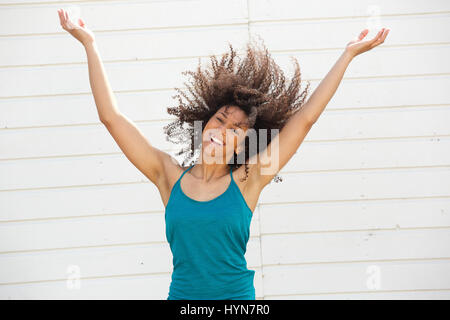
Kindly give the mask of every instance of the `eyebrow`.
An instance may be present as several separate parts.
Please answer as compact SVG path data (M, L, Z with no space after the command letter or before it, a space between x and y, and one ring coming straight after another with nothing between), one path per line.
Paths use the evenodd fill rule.
M232 123L236 126L242 128L241 125L242 124L246 125L245 124L244 122L240 122L238 123ZM228 117L222 110L220 113L220 114L224 115L225 118L229 118Z

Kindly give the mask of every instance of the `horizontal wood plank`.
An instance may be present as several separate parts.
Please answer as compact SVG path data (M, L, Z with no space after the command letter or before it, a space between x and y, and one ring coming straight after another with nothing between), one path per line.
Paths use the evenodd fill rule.
M312 233L300 233L268 235L261 235L262 259L263 265L301 264L339 262L373 261L386 260L450 258L450 228L419 228L407 230L383 230L330 232Z
M264 291L267 296L276 295L283 295L331 293L370 292L384 291L443 290L450 288L450 279L447 275L450 267L450 260L427 260L409 261L345 263L295 266L278 266L264 267L263 271L264 277Z
M111 246L84 247L61 250L54 250L0 254L0 264L5 267L0 269L0 285L52 281L61 281L67 278L68 271L75 265L83 279L102 277L116 277L120 276L169 274L173 271L172 258L169 243L136 244ZM250 238L245 255L248 269L257 269L261 267L260 250L260 240L255 238ZM92 239L92 235L85 236Z

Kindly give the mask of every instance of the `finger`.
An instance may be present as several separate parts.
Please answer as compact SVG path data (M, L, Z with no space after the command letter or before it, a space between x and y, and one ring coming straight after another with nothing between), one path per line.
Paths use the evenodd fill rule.
M380 40L382 36L385 29L386 28L382 28L378 33L376 39L376 41Z
M367 34L369 30L368 29L364 29L360 34L358 38L360 40L364 38Z
M381 35L379 40L381 41L385 41L383 40L385 39L387 35L390 30L391 29L386 28L382 28L385 30L383 30L383 34Z
M388 27L385 31L384 36L383 34L382 42L383 40L383 43L386 38L390 30Z
M384 42L384 41L386 37L389 32L389 29L385 29L385 32L384 30L383 34L377 42L377 44L385 43Z
M391 29L385 29L383 33L378 39L378 40L371 45L371 49L372 48L379 45L379 44L383 43L386 37L390 30Z
M61 11L61 15L63 24L64 23L66 22L65 12L62 8Z
M60 24L64 29L65 27L65 18L62 10L59 11Z
M61 10L60 14L61 18L61 23L64 24L66 20L64 15L64 11Z
M382 28L372 40L371 39L372 43L373 43L377 42L380 38L384 30L384 28Z

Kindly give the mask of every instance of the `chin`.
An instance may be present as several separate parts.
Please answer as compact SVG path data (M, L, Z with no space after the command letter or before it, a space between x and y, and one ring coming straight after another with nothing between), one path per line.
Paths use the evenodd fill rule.
M211 159L211 162L216 163L225 163L225 160L223 159L221 160L216 158L216 152L214 152L221 149L214 149L215 146L210 144L206 144L202 149L203 158L205 158L206 157ZM226 149L223 145L222 154L225 155ZM222 162L217 162L220 161Z

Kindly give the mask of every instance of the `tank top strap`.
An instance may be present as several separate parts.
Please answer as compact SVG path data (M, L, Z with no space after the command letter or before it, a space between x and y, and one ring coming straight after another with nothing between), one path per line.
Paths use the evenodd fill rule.
M180 181L186 172L190 170L194 165L191 165L188 169L184 170L180 177L178 179L176 183L177 184L179 184Z
M181 183L180 182L185 173L189 171L194 165L191 165L188 169L184 170L184 171L179 178L178 177L177 183ZM231 181L230 185L233 184L234 181L232 173L232 168L230 168L230 175Z
M181 179L185 173L189 171L194 165L191 165L190 167L183 172L179 179L181 180Z

